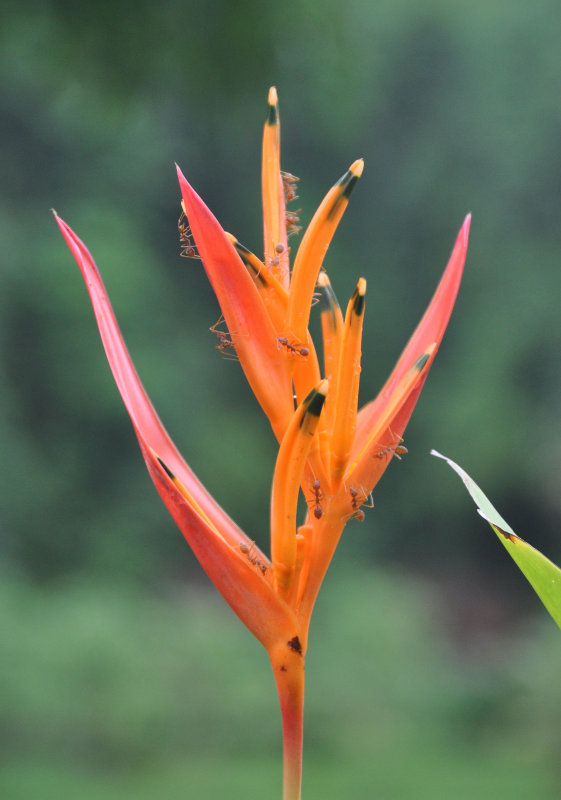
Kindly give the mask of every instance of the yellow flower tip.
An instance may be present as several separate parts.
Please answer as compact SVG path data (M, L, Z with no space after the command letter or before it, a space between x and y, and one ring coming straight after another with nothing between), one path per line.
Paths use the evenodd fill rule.
M267 126L273 126L277 125L278 121L278 98L275 86L270 88L268 98L268 109Z
M53 207L51 210L56 220L57 219L59 218L57 213L55 209Z
M362 174L364 167L364 159L361 158L356 160L350 167L349 170L356 178L359 178Z
M339 180L336 185L341 190L335 201L335 207L339 204L342 199L348 199L363 171L364 163L363 159L359 159L354 162Z
M353 303L353 312L357 317L361 317L364 313L364 296L366 293L366 282L364 278L360 278L356 288Z
M251 256L253 255L250 250L246 247L231 233L225 232L226 236L234 247L239 255L246 266L251 266Z
M327 379L323 379L316 388L312 389L304 401L305 405L305 411L302 420L302 424L308 415L316 417L320 416L326 397L329 386L329 382Z
M325 270L321 270L318 277L316 284L319 288L326 288L330 286L330 282L327 274Z
M357 284L357 286L353 295L353 305L352 310L355 315L359 316L363 315L365 302L364 301L367 283L365 278L360 278Z
M348 322L352 325L352 318L360 317L364 314L365 303L366 281L364 278L360 278L354 291L350 299L347 309Z

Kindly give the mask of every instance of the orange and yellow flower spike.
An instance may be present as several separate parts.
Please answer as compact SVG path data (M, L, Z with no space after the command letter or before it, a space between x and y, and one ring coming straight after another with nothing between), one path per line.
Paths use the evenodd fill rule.
M320 205L305 233L298 249L293 268L290 286L287 328L297 340L304 340L309 318L313 295L321 266L331 240L347 206L351 192L362 173L364 165L363 159L359 159L352 164L348 170L330 190Z
M363 519L368 497L394 455L405 453L401 438L437 352L455 301L466 256L470 217L465 220L440 283L425 314L377 398L356 413L366 281L360 278L344 319L325 273L321 272L322 260L364 164L359 159L328 193L313 218L299 247L289 287L284 181L280 169L280 131L276 91L271 88L263 141L263 195L265 254L263 262L226 233L178 169L178 174L189 230L181 244L199 255L214 289L240 363L280 443L271 495L271 559L258 548L208 493L179 454L150 403L125 346L96 265L84 244L56 214L55 219L84 276L111 370L134 427L147 468L162 499L212 582L244 623L267 649L277 684L283 723L284 757L283 800L300 800L305 656L309 624L316 597L346 521L353 516ZM320 294L324 368L323 381L308 324L316 281ZM308 506L304 523L297 525L299 491L303 490ZM283 174L291 197L296 179ZM295 410L293 389L298 400L305 396Z

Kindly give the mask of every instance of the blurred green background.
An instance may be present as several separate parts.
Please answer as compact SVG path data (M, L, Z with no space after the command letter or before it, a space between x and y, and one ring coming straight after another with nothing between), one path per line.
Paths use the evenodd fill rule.
M261 250L260 141L269 85L280 93L284 168L301 177L298 203L305 223L329 187L358 156L367 167L325 262L342 304L362 274L369 282L361 399L368 400L380 387L432 295L465 213L474 212L465 278L447 335L406 435L409 456L393 463L375 493L376 507L362 524L350 523L320 598L309 646L305 799L350 797L407 800L440 797L559 798L561 638L451 472L427 454L433 446L468 469L516 531L561 563L560 513L561 279L561 108L561 17L557 0L493 0L463 4L440 0L233 2L228 0L4 3L0 11L2 194L0 201L2 461L0 585L0 795L10 800L78 796L84 800L166 797L253 798L280 797L280 722L265 654L212 591L151 486L103 354L81 277L49 213L53 206L87 243L98 262L134 360L158 411L192 468L251 537L266 545L274 440L235 363L221 360L208 328L220 314L199 264L179 258L176 160L226 228L257 253Z

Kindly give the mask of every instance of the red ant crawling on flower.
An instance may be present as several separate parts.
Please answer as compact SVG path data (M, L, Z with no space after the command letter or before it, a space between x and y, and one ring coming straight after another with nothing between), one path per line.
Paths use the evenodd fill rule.
M302 226L299 225L300 220L299 213L300 215L300 210L296 211L287 211L286 216L287 236L290 237L296 235L300 232Z
M235 350L235 346L231 336L227 333L218 329L218 326L222 325L225 321L223 315L221 315L217 322L208 329L217 336L217 343L216 347L227 360L237 360L237 356Z
M241 552L245 555L250 563L255 566L258 567L263 575L267 572L268 566L255 556L256 548L255 542L252 542L250 546L244 543L240 543L239 547Z
M285 202L288 203L298 198L297 191L297 184L300 180L297 176L285 171L281 171L281 176L285 197Z
M363 490L362 496L362 500L359 500L360 492L355 487L351 486L349 488L349 492L351 499L351 505L353 509L352 517L361 522L364 520L365 516L364 512L361 507L362 505L366 508L374 508L374 502L372 494L371 492L368 496Z
M286 348L287 352L293 355L298 355L301 357L305 358L309 355L310 351L308 347L302 346L298 343L292 342L286 337L282 336L277 337L278 344Z
M378 452L373 456L380 459L386 457L393 451L393 453L398 460L401 460L401 456L408 453L408 449L402 445L403 437L398 437L398 442L394 444L388 445ZM390 429L390 433L393 437L393 435Z
M278 266L280 257L285 250L285 246L281 243L278 243L275 247L275 251L277 255L270 261L270 265L273 266Z
M290 173L281 171L281 175L285 197L285 204L297 199L297 184L300 178ZM299 215L301 210L291 211L286 209L286 228L288 237L299 233L301 229Z
M319 520L323 514L323 510L321 506L322 494L319 480L315 479L311 485L311 487L314 497L315 506L313 510L314 517Z
M182 210L181 216L179 217L178 226L179 237L181 249L180 256L185 258L200 259L200 257L193 241L190 227L187 223L185 212Z

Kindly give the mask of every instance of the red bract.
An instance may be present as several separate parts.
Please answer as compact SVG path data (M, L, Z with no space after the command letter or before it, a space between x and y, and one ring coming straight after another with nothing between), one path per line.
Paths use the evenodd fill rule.
M198 253L218 299L228 333L222 332L222 346L233 350L279 442L271 499L271 557L267 556L239 529L200 483L170 440L141 384L124 343L98 271L85 245L57 215L56 220L84 276L112 372L134 427L148 470L162 499L211 580L238 616L267 649L279 689L285 742L284 800L300 798L304 665L310 617L322 581L346 522L353 517L362 519L372 491L394 455L403 456L402 435L438 349L456 297L465 260L470 219L466 218L439 286L425 314L377 398L357 411L366 281L361 278L343 316L323 266L325 253L364 165L356 160L324 198L304 235L290 272L288 241L299 220L285 205L295 197L297 178L280 170L280 128L276 91L271 88L263 141L264 261L260 260L222 227L178 169L183 207L195 245L186 249ZM322 365L307 327L316 293L320 298ZM301 490L309 508L305 519L298 525L297 508Z

